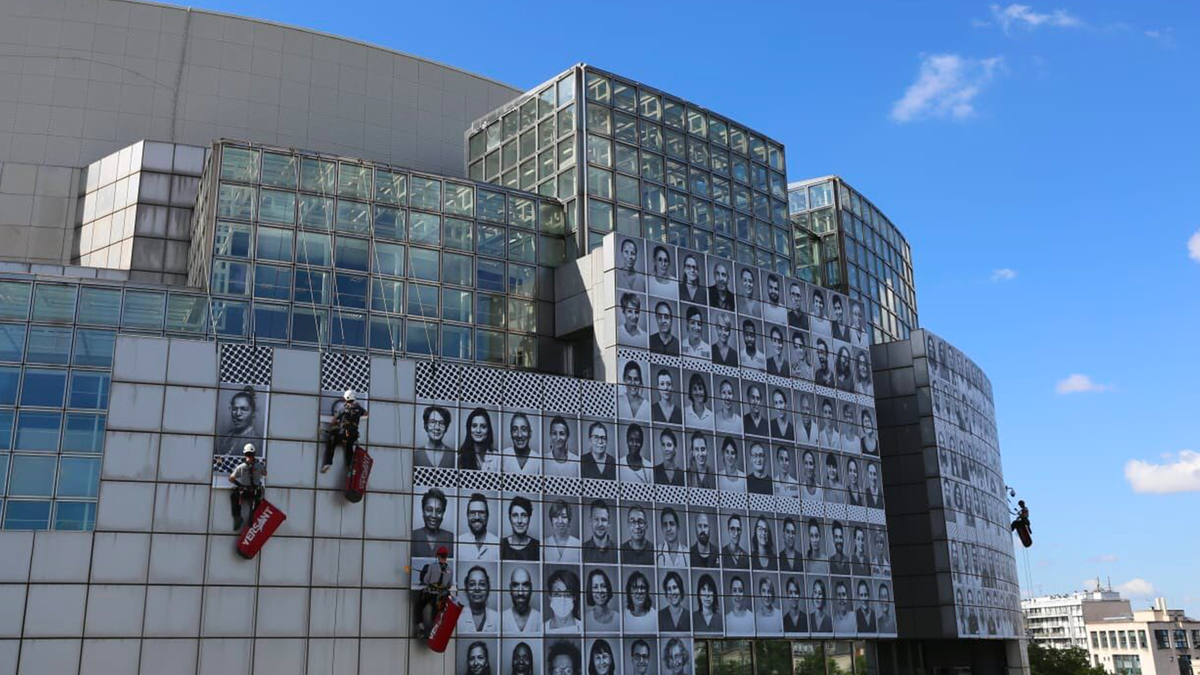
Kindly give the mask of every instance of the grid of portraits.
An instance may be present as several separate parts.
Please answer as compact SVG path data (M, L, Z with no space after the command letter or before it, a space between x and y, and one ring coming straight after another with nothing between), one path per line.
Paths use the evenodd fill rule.
M1021 632L1020 594L1010 529L1010 514L1000 461L990 383L979 367L950 344L926 331L924 336L937 439L943 510L946 520L959 636L966 637L1017 637Z

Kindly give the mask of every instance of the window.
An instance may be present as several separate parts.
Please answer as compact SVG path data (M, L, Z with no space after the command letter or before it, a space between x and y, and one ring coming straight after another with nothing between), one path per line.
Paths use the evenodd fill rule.
M68 413L66 417L66 423L62 441L62 451L67 452L92 453L98 454L103 452L105 428L105 414Z
M1090 631L1091 642L1092 648L1097 649L1099 648L1099 642L1098 635L1096 631Z
M278 305L263 303L256 303L254 307L254 333L257 338L276 340L287 340L288 335L289 313L287 305Z
M329 194L333 192L336 167L334 162L305 157L301 161L300 186L302 190L324 194Z
M1113 669L1117 675L1141 675L1142 671L1140 664L1140 655L1113 655Z
M365 309L367 305L367 282L370 277L337 273L336 278L336 295L334 299L335 305L348 308Z
M74 365L101 367L111 367L115 343L116 332L112 331L92 329L77 329L75 338L74 351L72 361Z
M444 319L466 323L472 323L473 311L473 292L449 288L442 288L442 315Z
M287 262L292 262L292 231L283 229L261 226L257 230L257 239L256 258Z
M394 205L405 206L407 199L407 176L403 174L390 172L377 169L375 179L375 197L376 201Z
M340 167L338 179L338 196L364 200L369 199L371 192L371 167L343 163Z
M248 329L248 303L235 301L213 299L210 308L214 330L218 335L237 336L245 336Z
M268 152L264 152L262 160L261 184L290 189L295 189L297 185L297 158L293 155L287 155Z
M410 247L409 252L409 276L417 279L435 282L439 280L439 252L432 250Z
M62 531L90 531L94 529L97 503L93 502L58 502L55 511L55 520L54 529Z
M423 354L438 354L438 325L435 323L413 320L407 322L406 343L406 351L410 353Z
M78 323L116 326L120 315L121 301L121 291L117 289L112 289L83 286L80 291L78 318Z
M369 336L371 349L390 351L398 351L402 348L401 340L403 333L402 319L374 316L370 320Z
M281 267L269 265L257 265L255 269L254 282L254 297L261 298L284 300L289 300L291 295L292 268L288 267Z
M0 405L11 406L15 405L17 400L17 395L20 378L20 367L4 367L0 368Z
M127 291L126 296L124 310L122 317L122 327L140 329L161 330L165 309L165 293L155 292ZM244 269L241 281L241 293L245 294L245 275L249 273ZM241 267L249 269L246 265Z
M0 319L14 319L23 320L28 317L31 289L31 285L27 283L13 282L0 282Z
M345 312L338 310L334 320L331 325L332 331L332 344L359 347L365 347L366 331L365 314Z
M9 501L6 508L3 529L8 530L43 530L48 529L50 520L51 501Z
M301 194L299 205L299 224L303 227L328 231L332 229L333 217L333 199Z
M250 244L251 238L249 225L231 222L219 221L216 227L214 242L214 255L231 257L248 258L250 254Z
M1100 631L1101 646L1106 649L1109 647L1108 633L1105 631Z
M292 313L292 339L299 342L328 343L328 311L321 309L311 309L296 307Z
M505 334L501 332L483 329L477 329L476 334L476 356L479 361L498 363L505 363Z
M78 287L73 285L43 284L38 284L35 291L33 307L33 321L70 322L74 320L76 299Z
M330 247L330 235L307 232L299 232L297 236L296 257L298 263L311 265L330 266L331 262Z
M29 345L26 360L31 363L59 365L64 365L68 363L72 350L72 330L68 328L32 326L29 329ZM11 347L4 343L4 333L0 330L0 353L11 351ZM16 326L18 330L8 331L19 334L11 337L18 339L24 337L24 326ZM19 353L19 341L15 346Z
M295 301L316 304L326 304L331 300L328 291L330 281L330 273L323 271L300 268L295 271Z
M1172 632L1173 641L1176 649L1186 650L1188 647L1186 631L1182 629L1174 629Z
M221 184L218 195L217 218L228 218L244 220L253 220L255 213L255 188L237 185Z
M1139 630L1138 633L1139 649L1147 649L1147 638L1145 630Z
M335 266L339 268L360 271L369 271L368 240L338 236L336 243Z
M222 151L220 174L221 180L232 180L242 182L256 182L258 175L258 166L259 150L254 149L225 146Z
M437 246L441 243L441 216L416 212L412 212L410 216L410 241Z
M271 190L264 188L261 193L259 207L259 217L261 221L291 225L295 223L296 215L296 193Z
M1169 649L1169 634L1167 630L1157 629L1159 630L1154 630L1155 642L1158 649Z
M219 260L213 263L213 268L211 286L211 292L220 294L247 295L249 288L250 265L231 261ZM130 308L127 303L126 314L130 313Z
M405 276L405 246L397 244L377 243L375 245L375 270L381 274L393 276Z
M376 237L381 238L402 241L406 238L406 212L392 208L380 206L375 206L374 231Z
M21 411L17 419L17 424L15 449L42 452L54 452L58 447L58 439L62 421L62 413Z
M70 394L68 407L72 408L105 410L108 405L110 374L84 371L76 371L72 373Z
M66 388L66 371L59 370L27 368L22 384L20 402L23 407L63 407Z
M370 232L370 215L371 211L369 205L365 203L339 199L337 203L336 222L336 231L357 234L366 234Z
M85 457L63 457L60 461L57 491L57 497L73 497L94 498L98 496L101 462L99 458Z
M411 182L411 192L410 203L412 207L436 212L440 210L441 204L441 181L417 176L413 176Z

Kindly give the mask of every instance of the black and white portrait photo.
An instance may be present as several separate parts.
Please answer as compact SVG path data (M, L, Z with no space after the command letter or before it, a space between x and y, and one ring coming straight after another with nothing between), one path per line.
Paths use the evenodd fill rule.
M238 388L223 388L218 391L216 435L213 456L232 456L240 458L244 447L247 443L254 444L259 459L263 458L266 450L264 441L268 412L269 393L266 387L255 387L248 385Z

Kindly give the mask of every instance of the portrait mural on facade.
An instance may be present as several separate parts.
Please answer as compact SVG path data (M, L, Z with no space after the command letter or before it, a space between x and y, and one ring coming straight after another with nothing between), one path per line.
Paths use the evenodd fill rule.
M891 636L896 630L876 431L866 343L853 339L848 298L765 270L643 239L614 235L606 242L615 263L607 278L614 292L615 372L603 383L474 367L463 368L457 391L444 364L438 376L418 373L414 430L413 569L420 569L442 545L450 548L463 612L457 630L459 672L580 673L623 675L691 672L695 636ZM813 381L817 371L828 371L827 385ZM505 380L519 377L533 385L509 386Z
M1007 495L1001 467L991 383L980 368L956 348L926 330L912 338L922 335L933 407L943 511L945 516L958 635L962 637L990 637L1013 638L1021 636L1020 594L1011 536Z

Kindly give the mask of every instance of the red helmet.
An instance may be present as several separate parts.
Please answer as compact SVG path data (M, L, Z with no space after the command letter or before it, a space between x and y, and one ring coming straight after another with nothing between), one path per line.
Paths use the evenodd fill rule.
M446 546L442 546L437 549L436 554L438 558L445 558L449 556L449 551Z

